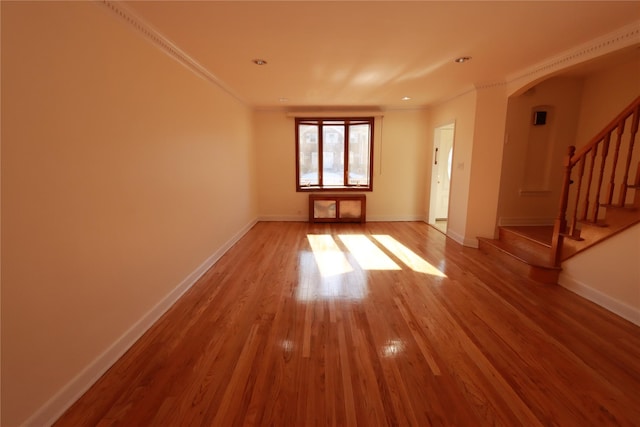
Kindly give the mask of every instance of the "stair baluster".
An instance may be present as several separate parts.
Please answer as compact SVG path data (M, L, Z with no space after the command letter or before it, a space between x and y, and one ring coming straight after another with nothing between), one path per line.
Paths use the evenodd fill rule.
M583 209L581 217L581 220L585 221L589 220L588 214L590 203L590 195L592 187L591 186L593 178L593 172L595 165L596 158L598 149L598 145L596 143L591 150L590 162L586 187L585 198Z
M575 193L575 202L573 206L570 227L569 232L569 236L576 237L578 233L577 227L578 219L578 200L580 199L586 159L583 157L579 162L578 174L577 181L577 187ZM573 156L569 153L569 157Z
M626 201L627 188L628 182L629 172L634 146L636 135L638 130L638 126L640 114L640 104L635 109L633 119L631 132L629 144L628 152L626 160L624 176L622 181L622 185L620 193L619 206L624 206Z
M606 205L612 205L613 196L615 189L615 177L616 173L620 147L622 140L622 136L624 132L625 128L625 122L627 122L623 119L617 124L617 132L616 143L613 156L613 160L611 174L606 197Z
M593 204L591 217L593 218L593 222L597 224L600 205L600 197L603 179L607 156L609 151L610 139L611 133L607 133L604 140L599 173L597 182L595 199Z

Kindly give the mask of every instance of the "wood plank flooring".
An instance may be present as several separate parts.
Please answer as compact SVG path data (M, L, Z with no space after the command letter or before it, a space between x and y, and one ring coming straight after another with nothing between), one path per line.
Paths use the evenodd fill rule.
M476 249L464 248L422 222L352 224L258 223L119 360L93 387L59 419L55 426L264 426L548 426L640 426L640 328L559 287L541 285L509 272Z

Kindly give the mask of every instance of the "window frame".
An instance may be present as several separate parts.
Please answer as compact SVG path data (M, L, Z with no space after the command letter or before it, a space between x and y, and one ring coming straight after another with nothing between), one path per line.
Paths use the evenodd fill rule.
M373 164L375 117L371 116L365 117L295 117L295 124L296 192L347 192L354 191L369 192L373 191ZM345 130L344 139L343 161L344 185L340 186L325 186L323 182L323 126L343 126ZM349 141L349 125L365 124L369 125L368 185L354 184L349 184L349 151L348 147ZM317 154L318 160L318 185L302 185L300 178L300 125L318 125L318 131Z

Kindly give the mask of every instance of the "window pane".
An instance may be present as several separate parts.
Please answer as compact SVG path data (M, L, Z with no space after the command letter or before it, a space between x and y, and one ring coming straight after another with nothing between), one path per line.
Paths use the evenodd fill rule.
M369 150L370 130L369 124L349 125L349 164L348 168L349 174L349 185L369 186L369 166L370 154Z
M296 146L298 150L296 154L297 184L296 191L334 191L349 190L372 191L372 173L373 139L374 117L368 117L364 118L296 118Z
M319 168L318 145L319 127L316 125L308 125L301 124L299 127L299 183L300 187L315 185L319 185Z
M345 147L344 138L344 126L324 126L323 127L323 172L323 186L344 186L344 151Z

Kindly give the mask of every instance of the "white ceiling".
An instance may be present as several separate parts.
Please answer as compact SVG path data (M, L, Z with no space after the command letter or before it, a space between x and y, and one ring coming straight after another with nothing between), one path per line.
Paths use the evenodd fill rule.
M640 19L640 1L598 1L576 2L539 1L527 2L503 1L496 2L424 1L253 1L131 1L126 4L136 15L172 42L217 78L225 88L247 104L257 108L334 107L419 108L454 96L479 85L504 81L521 71ZM463 64L453 63L454 58L471 55L472 60ZM258 66L251 61L258 58L266 60L268 65ZM637 56L640 49L634 48L631 53ZM404 96L412 97L409 101L401 101Z

